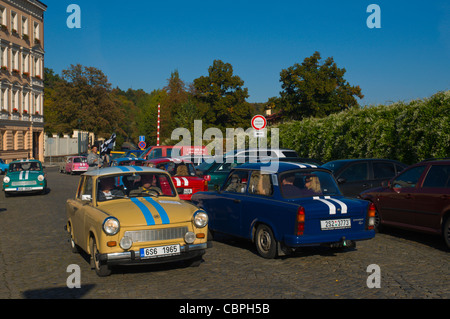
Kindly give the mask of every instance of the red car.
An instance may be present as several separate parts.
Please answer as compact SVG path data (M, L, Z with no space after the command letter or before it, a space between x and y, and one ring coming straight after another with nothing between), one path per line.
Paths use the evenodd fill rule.
M450 159L443 160L429 160L418 163L407 168L398 175L389 181L387 186L368 190L360 194L361 198L370 201L375 204L377 211L377 217L376 226L387 225L412 230L439 235L443 237L448 247L450 248Z
M187 160L182 160L174 158L158 158L145 161L145 166L153 167L167 171L171 176L180 198L183 200L191 200L192 195L200 191L208 191L208 182L203 178L197 176L193 163Z

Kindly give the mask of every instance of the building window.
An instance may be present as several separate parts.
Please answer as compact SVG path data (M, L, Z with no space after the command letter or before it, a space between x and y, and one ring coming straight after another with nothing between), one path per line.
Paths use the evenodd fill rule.
M34 58L34 76L39 77L40 77L40 59L38 58Z
M27 92L23 92L22 105L22 110L23 114L28 114L29 112L28 94Z
M40 37L40 31L39 24L35 22L34 23L34 39L36 43L36 39L39 43Z
M29 55L24 53L23 55L22 53L22 72L29 75Z
M0 90L0 107L2 111L8 111L8 90L5 88Z
M7 26L6 15L6 8L0 6L0 25L2 25Z
M17 51L16 50L12 50L12 61L11 59L12 64L11 67L13 72L19 70L19 56Z
M11 32L13 33L17 33L18 31L18 26L17 13L16 13L12 11L11 12Z
M18 91L14 90L12 92L12 103L11 103L13 108L13 112L17 112L19 109L19 104Z
M7 48L5 47L0 47L0 66L3 67L7 67Z
M22 17L22 35L28 35L28 19L26 17Z

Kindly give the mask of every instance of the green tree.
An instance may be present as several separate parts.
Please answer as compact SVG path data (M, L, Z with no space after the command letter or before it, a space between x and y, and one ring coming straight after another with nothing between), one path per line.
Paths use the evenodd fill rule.
M355 96L361 99L364 97L359 86L352 86L343 78L346 72L345 68L338 68L332 57L327 58L322 65L320 64L321 56L319 52L315 52L312 56L304 59L303 63L299 64L297 63L290 67L281 71L280 76L283 91L281 93L277 103L282 111L284 118L293 119L301 119L307 117L324 117L330 114L358 106Z
M249 125L251 117L251 109L249 103L245 101L249 97L247 88L244 88L244 81L238 76L233 74L233 68L230 63L225 63L220 60L215 60L208 70L208 76L202 76L194 80L193 86L194 88L194 96L198 102L200 111L206 108L205 113L201 112L206 126L212 126L224 129L227 127L245 127Z
M93 67L86 67L79 65L72 65L67 69L62 71L61 80L54 81L52 90L48 100L44 103L47 126L48 129L60 133L69 133L74 129L78 128L92 132L102 137L109 137L113 131L118 135L125 136L126 132L122 128L126 120L119 106L120 102L117 99L111 92L111 85L108 81L106 75L100 70Z

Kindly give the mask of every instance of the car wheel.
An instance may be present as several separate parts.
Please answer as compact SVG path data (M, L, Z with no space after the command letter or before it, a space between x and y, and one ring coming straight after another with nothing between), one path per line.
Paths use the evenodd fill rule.
M90 241L91 263L96 272L99 277L103 277L108 276L111 274L111 270L108 265L101 262L97 257L99 253L95 239L96 238L90 237Z
M444 226L443 232L444 240L448 248L450 248L450 215L446 220Z
M383 227L382 226L381 221L381 217L377 209L376 208L375 215L375 221L374 228L375 232L382 232Z
M71 231L70 235L70 239L69 240L71 247L71 251L74 253L79 253L80 250L78 249L78 245L76 245L73 239L73 235Z
M259 254L264 258L269 259L274 259L277 255L277 242L270 227L263 224L258 226L256 231L255 238L255 242L256 248Z

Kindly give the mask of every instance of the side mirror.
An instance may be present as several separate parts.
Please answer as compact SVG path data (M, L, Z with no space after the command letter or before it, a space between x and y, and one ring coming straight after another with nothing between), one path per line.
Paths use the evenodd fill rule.
M84 194L86 195L81 195L81 200L84 201L90 201L88 202L92 201L92 196L90 195Z
M218 184L214 184L214 190L219 193L220 193L220 186Z

